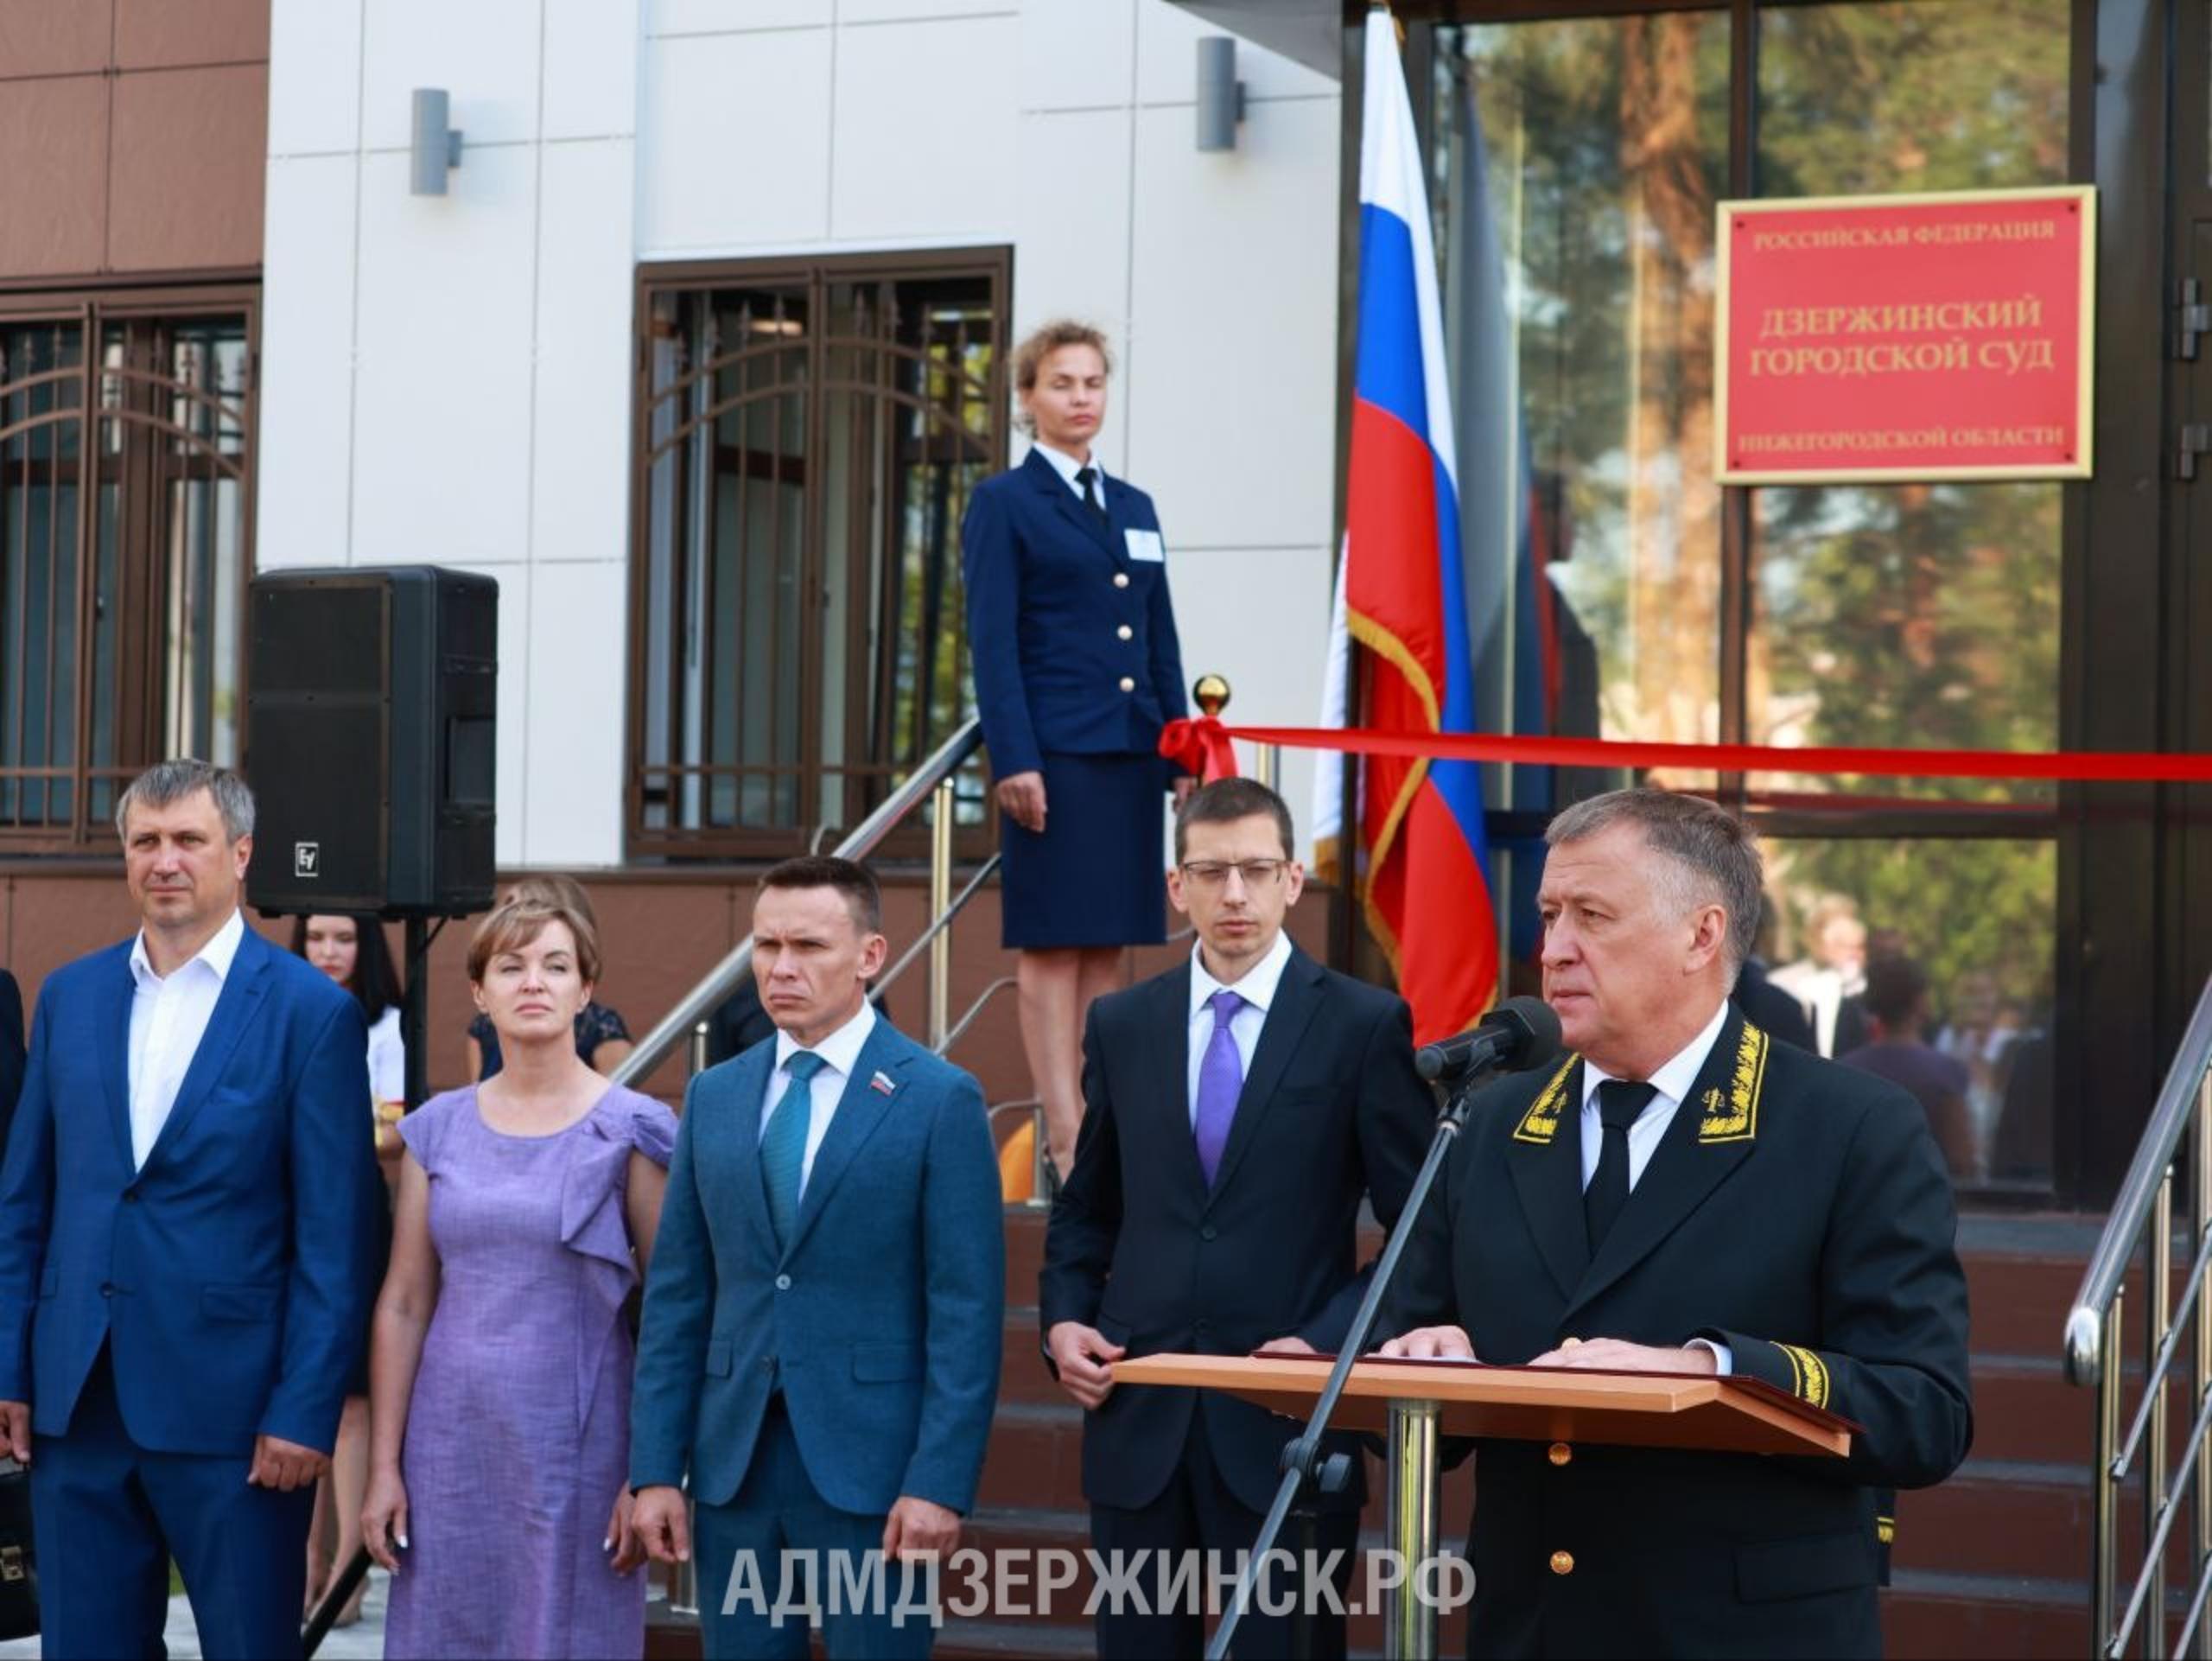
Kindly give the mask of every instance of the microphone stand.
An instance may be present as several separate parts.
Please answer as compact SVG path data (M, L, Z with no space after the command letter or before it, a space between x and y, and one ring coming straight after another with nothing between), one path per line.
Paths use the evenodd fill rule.
M1261 1569L1302 1489L1325 1493L1340 1488L1349 1468L1343 1454L1322 1458L1322 1436L1355 1365L1361 1357L1403 1251L1442 1165L1465 1125L1472 1096L1498 1067L1493 1065L1471 1068L1455 1086L1438 1119L1433 1142L1336 1358L1329 1377L1311 1412L1303 1432L1284 1448L1282 1479L1225 1613L1205 1653L1207 1661L1225 1661L1236 1627L1249 1607Z

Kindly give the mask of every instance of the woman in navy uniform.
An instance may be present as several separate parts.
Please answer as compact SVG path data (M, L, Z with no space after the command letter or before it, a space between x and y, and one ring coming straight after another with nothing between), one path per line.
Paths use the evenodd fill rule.
M989 751L1002 823L1003 945L1016 951L1023 1044L1044 1111L1049 1153L1060 1176L1071 1168L1081 1113L1080 1038L1090 1001L1115 984L1123 947L1164 940L1163 789L1185 792L1192 782L1156 753L1162 723L1188 713L1159 521L1148 495L1103 471L1092 448L1105 413L1109 360L1104 334L1090 326L1063 320L1041 326L1017 348L1014 372L1024 422L1037 441L1023 464L977 487L963 524L963 565L977 706Z

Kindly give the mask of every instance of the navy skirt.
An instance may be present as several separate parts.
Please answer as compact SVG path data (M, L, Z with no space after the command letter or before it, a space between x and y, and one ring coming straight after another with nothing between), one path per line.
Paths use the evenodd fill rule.
M1002 944L1011 950L1159 945L1165 940L1166 888L1162 812L1166 763L1157 754L1046 753L1041 764L1046 799L1046 829L1033 834L1001 816Z

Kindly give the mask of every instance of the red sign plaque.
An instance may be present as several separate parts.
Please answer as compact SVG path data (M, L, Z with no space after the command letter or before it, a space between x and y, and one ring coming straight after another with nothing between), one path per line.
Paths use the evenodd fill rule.
M2010 191L1725 202L1719 208L1716 354L1718 476L1723 483L2088 477L2091 471L2095 196L2092 186Z

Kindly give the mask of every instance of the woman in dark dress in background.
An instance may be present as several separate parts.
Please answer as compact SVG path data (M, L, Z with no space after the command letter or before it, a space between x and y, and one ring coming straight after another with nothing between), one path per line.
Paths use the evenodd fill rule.
M1161 725L1188 712L1159 520L1148 495L1103 471L1093 446L1105 416L1110 360L1101 331L1064 320L1036 329L1015 352L1014 379L1025 425L1037 440L1023 464L977 487L962 528L969 630L976 696L1001 816L1003 945L1017 951L1020 1027L1057 1174L1069 1172L1082 1113L1080 1040L1090 1001L1116 983L1125 947L1164 940L1163 789L1185 793L1192 781L1156 753Z

